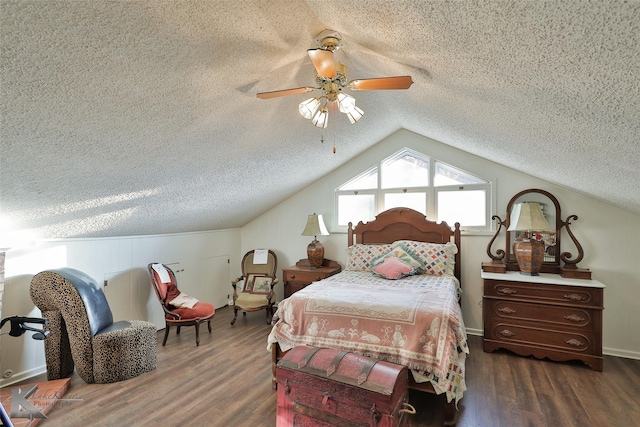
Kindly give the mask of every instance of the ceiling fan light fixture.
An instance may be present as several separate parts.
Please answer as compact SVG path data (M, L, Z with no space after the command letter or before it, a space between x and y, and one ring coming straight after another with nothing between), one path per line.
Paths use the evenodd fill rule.
M317 127L322 128L326 128L328 123L328 111L327 107L322 107L321 109L317 111L312 120L312 123Z
M339 93L337 96L339 107L340 112L344 113L348 113L355 108L355 104L356 100L351 96L344 93Z
M321 103L319 98L309 98L299 104L299 111L302 116L307 119L311 119L315 115L319 108Z
M354 105L354 108L350 111L346 113L347 116L351 124L355 124L364 114L363 110Z

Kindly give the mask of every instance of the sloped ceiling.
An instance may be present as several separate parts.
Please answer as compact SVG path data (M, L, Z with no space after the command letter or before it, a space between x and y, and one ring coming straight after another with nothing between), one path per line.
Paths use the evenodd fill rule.
M393 1L79 1L1 1L1 215L5 231L25 231L39 237L119 236L233 228L243 225L402 127L640 214L640 81L640 3L623 1L491 2ZM313 85L313 69L305 50L317 47L313 38L325 28L341 32L345 45L335 56L349 67L349 78L411 75L415 84L407 91L352 92L366 116L353 126L342 114L331 120L320 144L321 131L298 114L297 104L308 96L300 95L268 100L256 99L257 92Z

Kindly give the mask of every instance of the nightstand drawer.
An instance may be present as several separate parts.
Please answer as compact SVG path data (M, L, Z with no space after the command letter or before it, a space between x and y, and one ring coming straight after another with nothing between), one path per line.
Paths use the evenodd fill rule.
M324 279L329 276L324 272L319 271L317 272L312 271L290 270L284 271L284 276L283 280L286 282L310 283Z
M601 344L594 333L588 332L575 332L550 329L542 327L529 326L525 326L513 323L502 322L492 323L490 329L485 331L485 336L487 339L520 345L540 347L561 351L576 352L584 354L597 355L601 354Z
M585 287L561 286L508 281L492 280L485 280L485 290L484 295L488 298L499 298L505 300L510 300L529 301L541 303L569 305L574 305L601 308L603 304L602 289Z
M534 304L505 300L488 300L485 302L489 304L489 309L492 321L518 321L527 322L532 325L545 325L558 329L567 328L574 328L581 329L585 331L595 331L595 320L600 319L601 311L590 309L574 307L562 307L540 304Z
M288 267L283 269L284 295L287 298L296 292L302 289L312 283L324 279L341 271L340 265L335 261L324 259L322 267L312 268L306 258L297 262L295 266Z

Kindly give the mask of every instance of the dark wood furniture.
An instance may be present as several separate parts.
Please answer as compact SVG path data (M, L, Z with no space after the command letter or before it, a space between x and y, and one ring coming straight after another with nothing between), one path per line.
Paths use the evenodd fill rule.
M348 228L348 245L361 244L389 244L399 240L410 240L445 244L452 239L458 249L455 259L455 276L461 283L461 241L460 224L456 223L453 230L446 222L437 223L429 220L422 214L409 208L393 208L378 214L375 220L366 223L360 222L354 227L350 222ZM272 345L272 384L276 389L276 364L285 354L278 345ZM442 395L444 402L444 425L454 425L455 402L448 402ZM436 393L430 382L416 383L412 375L409 375L409 388L429 393Z
M315 268L311 267L308 259L300 259L295 265L283 269L284 297L287 298L296 292L302 289L313 282L321 280L333 275L341 271L341 266L335 261L324 259L321 267Z
M482 264L482 269L487 272L502 273L506 271L518 271L519 267L513 251L513 243L517 236L515 231L505 231L505 249L499 249L492 253L492 246L504 226L505 230L509 228L511 211L515 204L526 202L536 202L542 206L545 217L550 224L555 226L555 232L547 233L534 233L540 236L545 245L545 258L540 272L547 273L556 273L566 278L591 279L591 272L584 268L578 268L577 264L584 258L584 250L570 229L571 221L579 219L577 215L570 215L562 221L561 207L557 199L549 192L539 189L526 189L513 196L507 205L506 216L503 221L497 214L491 218L497 221L498 227L495 234L487 246L487 254L493 261ZM561 240L563 228L571 239L578 253L575 258L569 251L562 252Z
M406 367L381 361L354 353L335 349L306 346L298 346L291 349L279 363L276 374L278 383L276 427L303 426L358 426L397 427L406 426L406 414L415 414L415 408L409 404L408 371Z
M524 356L533 356L540 359L545 358L557 361L580 360L595 370L603 371L602 336L603 284L595 280L568 279L556 274L541 273L540 276L525 276L517 272L495 273L483 271L480 276L484 279L483 311L484 331L483 345L485 353L503 348Z

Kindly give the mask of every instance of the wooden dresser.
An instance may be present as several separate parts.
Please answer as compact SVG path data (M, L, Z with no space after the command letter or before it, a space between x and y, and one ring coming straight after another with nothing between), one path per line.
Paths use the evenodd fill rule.
M283 268L284 296L285 298L302 289L313 282L324 279L341 271L341 266L335 261L324 259L322 267L314 268L310 267L308 259L301 259L294 266Z
M492 273L483 271L481 276L484 280L483 311L484 331L483 345L485 353L503 348L524 356L533 356L537 358L548 358L555 361L580 360L598 372L603 370L602 339L603 284L595 280L573 279L564 278L556 274L542 273L538 276L525 276L518 272Z

